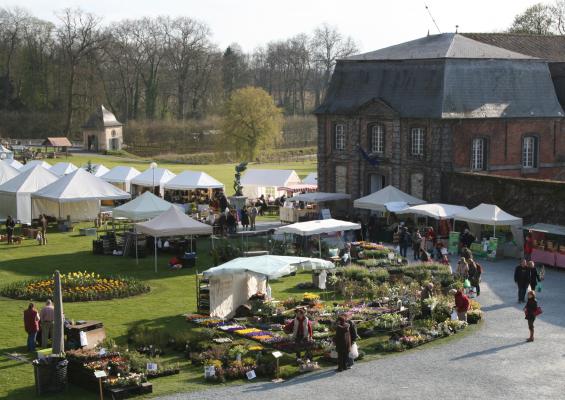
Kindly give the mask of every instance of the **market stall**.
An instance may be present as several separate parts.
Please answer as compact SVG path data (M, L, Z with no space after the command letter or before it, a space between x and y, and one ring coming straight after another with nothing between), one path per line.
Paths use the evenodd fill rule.
M341 193L313 192L303 193L287 198L285 205L281 206L279 212L281 221L291 223L308 220L318 219L321 211L319 205L321 203L350 199L350 195Z
M54 164L50 169L51 172L60 177L71 173L77 170L78 169L73 163L67 162L61 162Z
M281 278L299 270L324 270L336 268L330 261L312 258L266 255L247 258L243 257L237 258L219 266L204 271L202 275L210 280L210 315L220 318L231 318L239 306L245 304L251 296L259 292L266 293L268 280Z
M19 170L16 169L10 166L8 163L0 162L0 185L8 181L16 176L20 173Z
M36 166L25 171L0 186L0 219L5 219L9 214L23 224L31 224L32 220L32 205L31 194L57 181L60 178L37 164Z
M185 214L177 207L171 206L168 210L156 217L146 222L136 224L135 229L137 233L143 233L154 237L155 263L155 272L157 272L157 239L165 237L179 236L212 235L213 231L212 226L197 221L189 217Z
M56 216L59 220L71 217L70 221L92 220L96 218L100 211L100 202L104 200L122 200L131 198L131 195L100 179L82 169L78 169L72 173L64 176L52 183L44 187L31 195L32 201L32 216L36 217L40 214L45 214L49 216Z
M242 177L241 180L241 185L243 188L243 195L249 198L254 199L258 198L263 194L267 199L270 197L276 198L285 194L285 191L278 190L279 187L287 187L290 185L302 183L297 173L293 170L250 169L248 169Z
M174 173L165 168L154 167L156 168L149 168L131 180L131 193L134 197L139 195L148 190L162 197L164 196L164 185L176 176Z
M148 191L128 202L112 210L112 218L126 218L133 221L138 221L145 220L156 217L160 215L171 208L172 204Z
M100 177L105 181L111 183L121 189L127 192L131 192L131 181L136 177L142 173L133 167L120 166L116 166L109 171L105 174Z
M379 211L384 212L389 211L396 212L407 206L417 205L427 203L423 200L419 199L404 192L391 185L389 185L382 189L367 196L358 199L354 201L354 208L365 209L373 211ZM390 209L389 207L393 207L395 209Z
M224 185L220 182L206 173L199 171L184 171L164 184L165 196L175 203L199 205L208 205L214 197L216 192L223 191Z
M565 226L556 225L541 223L537 223L532 225L526 226L523 229L531 234L534 242L531 257L532 261L538 263L556 267L565 268Z
M523 245L522 224L522 218L516 217L506 212L495 205L482 203L480 205L472 209L458 214L454 216L454 221L464 221L470 224L471 231L478 231L473 228L472 224L485 225L493 226L493 234L488 240L484 239L482 244L477 243L470 249L480 254L484 254L491 259L501 255L516 257L521 255ZM513 238L513 242L506 243L507 245L504 252L498 251L502 243L499 243L500 238L496 236L496 232L497 226L510 226Z

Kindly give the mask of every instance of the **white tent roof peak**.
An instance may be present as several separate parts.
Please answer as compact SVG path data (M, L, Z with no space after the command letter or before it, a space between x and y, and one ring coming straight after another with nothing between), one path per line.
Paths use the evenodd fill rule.
M354 201L354 207L357 208L379 211L387 211L386 204L389 203L398 203L403 202L409 205L417 205L427 203L423 200L419 199L404 192L391 185L389 185L382 189L367 196L358 199Z
M481 203L480 205L468 211L457 214L454 218L458 220L487 225L522 225L522 218L514 216L506 212L497 206L492 204Z
M305 193L296 195L287 199L287 201L294 202L302 201L316 203L334 201L350 199L350 194L338 193L316 192L311 192L309 193Z
M127 166L116 166L109 171L105 174L101 176L102 179L108 182L121 183L125 183L130 181L137 176L142 173L135 168Z
M268 186L266 187L277 186L275 187L284 186L293 183L300 183L301 181L298 175L294 170L262 169L248 169L241 179L241 185Z
M300 269L312 270L325 269L332 269L336 266L331 262L326 260L314 258L286 256L268 255L251 257L241 257L234 259L216 267L211 268L203 272L204 277L214 277L248 272L247 271L263 275L270 279L276 279L288 275Z
M1 163L0 161L0 185L4 183L17 176L20 172L20 171L6 163L2 161Z
M121 217L133 220L141 220L153 218L170 209L173 204L155 195L148 190L141 195L130 201L120 206L113 209L112 214L113 218Z
M317 172L310 172L302 181L303 183L308 184L317 185L318 183L318 176Z
M11 158L11 159L0 160L1 161L8 164L9 165L18 170L20 170L23 166L24 165L15 159Z
M145 234L156 237L171 236L194 235L211 235L213 231L211 225L204 224L189 217L177 207L171 206L169 209L158 216L146 222L136 224L136 231Z
M67 162L61 162L54 164L50 169L51 172L59 176L67 175L68 174L73 172L78 169L73 163Z
M110 171L109 169L102 164L91 164L92 172L96 177L101 177ZM87 170L88 166L87 164L82 167L85 170Z
M399 214L409 214L411 213L419 215L424 215L432 218L439 219L451 219L456 215L468 211L467 207L448 204L438 203L431 203L429 204L424 204L408 207L402 210L396 212Z
M165 182L164 189L181 190L206 189L220 189L225 188L223 184L214 178L204 172L198 171L189 171L187 170L177 175L166 183Z
M62 202L71 202L89 200L112 200L127 199L132 198L130 194L81 169L75 171L62 177L55 182L34 193L31 197L45 198Z
M288 233L306 236L337 232L352 230L358 230L362 228L360 224L333 219L325 219L323 220L316 220L296 223L278 228L276 231L279 233Z
M41 165L42 167L46 169L50 169L51 167L51 165L45 161L41 160L30 160L20 168L21 173L22 172L33 167L37 165Z
M60 178L48 170L39 165L35 166L21 173L9 181L6 182L0 186L0 192L12 192L33 193L58 180Z
M157 186L162 186L176 176L174 173L165 168L158 167L153 169L149 168L131 180L131 183L137 185L150 187L154 185Z

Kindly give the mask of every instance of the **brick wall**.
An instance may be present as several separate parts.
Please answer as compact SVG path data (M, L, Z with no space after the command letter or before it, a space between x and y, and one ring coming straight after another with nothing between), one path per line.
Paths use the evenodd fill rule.
M442 195L442 201L451 204L464 205L471 208L483 203L495 204L511 214L523 218L525 224L540 222L565 225L565 182L537 180L531 179L505 177L485 174L467 173L443 173L444 184Z

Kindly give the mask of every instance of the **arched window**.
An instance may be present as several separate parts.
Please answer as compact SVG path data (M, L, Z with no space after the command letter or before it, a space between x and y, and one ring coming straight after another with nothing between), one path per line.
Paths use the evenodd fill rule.
M384 126L381 124L375 124L370 127L370 153L384 154Z
M345 150L345 141L346 143L345 134L345 128L343 124L336 124L335 127L335 141L334 139L335 146L334 146L336 150Z
M538 156L539 140L537 136L524 136L522 143L522 167L525 169L538 168Z
M486 166L485 158L486 150L486 140L483 138L475 138L472 140L471 157L471 170L484 170Z

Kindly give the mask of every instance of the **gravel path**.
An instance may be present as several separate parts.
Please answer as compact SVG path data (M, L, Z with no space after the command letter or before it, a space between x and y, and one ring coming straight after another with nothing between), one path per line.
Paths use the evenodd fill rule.
M532 343L525 343L528 332L521 305L517 305L517 291L513 282L514 261L503 261L495 263L484 262L485 271L480 299L487 318L478 332L445 344L393 355L380 360L356 364L354 369L338 374L331 370L307 374L280 384L262 382L238 386L216 387L206 391L173 395L161 398L166 400L195 399L266 400L322 399L326 400L350 398L355 399L440 399L449 398L472 399L514 399L518 398L559 399L565 398L565 290L565 272L547 270L543 291L538 300L545 312L536 322L536 340Z

